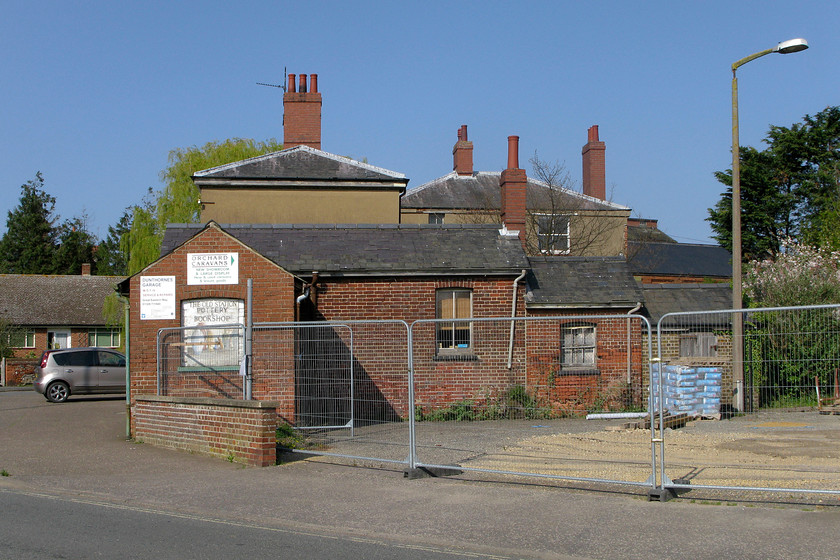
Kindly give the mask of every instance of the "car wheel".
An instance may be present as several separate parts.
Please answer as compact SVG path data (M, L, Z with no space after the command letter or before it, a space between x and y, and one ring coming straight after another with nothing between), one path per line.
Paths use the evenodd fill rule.
M45 395L50 402L61 403L66 401L70 394L69 386L66 383L58 381L50 384L47 388Z

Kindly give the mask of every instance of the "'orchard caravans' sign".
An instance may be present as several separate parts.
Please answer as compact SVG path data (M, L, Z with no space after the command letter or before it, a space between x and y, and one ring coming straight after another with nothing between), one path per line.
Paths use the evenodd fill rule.
M189 253L187 263L187 285L217 284L239 284L238 274L239 264L238 253Z
M140 306L141 320L168 320L175 319L176 306L175 299L175 276L140 276Z

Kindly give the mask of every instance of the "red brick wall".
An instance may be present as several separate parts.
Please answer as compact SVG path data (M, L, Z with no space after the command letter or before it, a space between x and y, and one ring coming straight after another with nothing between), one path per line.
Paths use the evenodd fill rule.
M168 255L148 267L130 279L130 317L129 322L131 389L132 402L139 395L155 395L157 390L156 339L159 328L181 327L181 301L196 298L233 298L247 301L247 278L253 279L253 321L258 322L290 321L294 319L295 280L291 275L270 261L249 249L216 227L210 227ZM239 254L239 285L187 285L187 254L192 253L217 253L235 252ZM176 316L174 320L140 320L140 276L176 276ZM254 387L253 398L258 399L276 399L277 393L273 388L293 385L293 372L274 372L274 378L263 378L260 385ZM281 403L281 406L291 407L293 403Z
M276 464L276 431L278 424L276 404L270 402L174 398L160 397L138 397L133 407L135 439L154 445L220 457L255 466L268 466Z
M532 321L527 326L528 385L536 388L542 405L549 405L557 413L579 414L591 409L619 410L629 405L642 405L642 333L639 319L629 321L625 318L595 318L597 313L566 313L583 319ZM596 356L594 368L583 371L561 367L563 326L577 324L594 325L596 332ZM529 312L530 316L557 316L557 311ZM630 382L628 385L628 357L630 372Z
M472 290L473 317L510 317L513 278L474 277L461 279L413 278L321 281L318 294L318 312L325 320L358 320L399 319L411 323L418 320L436 319L436 291L440 289L463 288ZM416 400L425 407L434 408L469 399L479 401L496 396L495 388L525 382L523 345L524 329L517 329L513 368L506 368L510 321L498 321L491 323L473 323L473 355L463 359L442 359L436 355L435 330L433 323L417 325L413 331ZM405 334L392 327L382 341L372 337L366 345L359 336L354 343L354 355L367 376L400 417L405 418L412 408L407 401L407 377L406 340L396 338ZM523 288L520 284L517 294L517 316L524 315Z

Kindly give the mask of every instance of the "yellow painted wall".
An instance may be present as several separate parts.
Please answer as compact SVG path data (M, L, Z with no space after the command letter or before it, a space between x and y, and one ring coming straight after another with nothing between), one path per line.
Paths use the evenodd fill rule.
M201 223L213 220L219 223L328 224L364 224L399 223L399 191L311 189L313 190L215 189L205 187L201 191L202 210Z

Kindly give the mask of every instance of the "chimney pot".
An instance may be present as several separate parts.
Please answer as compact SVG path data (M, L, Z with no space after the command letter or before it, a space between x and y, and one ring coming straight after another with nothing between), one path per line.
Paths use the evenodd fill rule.
M508 162L507 169L518 169L519 167L518 153L519 145L519 136L508 136Z
M307 91L307 74L288 74L289 84L284 97L284 113L283 117L284 135L284 150L302 145L308 146L315 149L321 150L321 118L322 96L317 90L317 74L311 74L311 91ZM296 75L298 88L296 92Z
M316 74L310 74L310 91L313 93L318 93L317 80L318 75Z
M462 125L457 132L458 139L453 149L453 169L459 175L473 175L473 144L467 140L467 125Z

